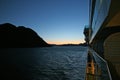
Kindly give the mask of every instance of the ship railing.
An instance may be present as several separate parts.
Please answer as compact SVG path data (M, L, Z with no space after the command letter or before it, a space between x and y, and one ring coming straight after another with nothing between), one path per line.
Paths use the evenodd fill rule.
M94 80L112 80L111 74L108 66L107 61L97 54L97 52L95 52L92 48L88 47L89 48L89 52L93 55L95 67L95 74L92 76L94 76Z

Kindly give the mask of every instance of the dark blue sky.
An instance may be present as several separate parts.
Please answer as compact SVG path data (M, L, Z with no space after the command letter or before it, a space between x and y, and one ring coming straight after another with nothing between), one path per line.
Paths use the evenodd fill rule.
M52 44L53 43L57 44L70 43L79 43L83 42L84 38L83 31L85 25L88 24L89 14L89 0L0 0L0 24L8 22L13 24L17 26L23 26L31 28L35 31L47 42Z

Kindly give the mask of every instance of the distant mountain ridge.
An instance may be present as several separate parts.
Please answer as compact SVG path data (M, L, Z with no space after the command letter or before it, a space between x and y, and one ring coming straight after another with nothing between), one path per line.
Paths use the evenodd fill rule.
M0 47L6 48L7 47L46 47L51 46L45 42L42 38L38 36L36 32L29 28L23 27L25 26L20 26L16 27L15 25L8 23L3 23L5 24L0 24Z
M56 45L59 46L87 46L87 44L85 43L81 43L79 44L66 44Z

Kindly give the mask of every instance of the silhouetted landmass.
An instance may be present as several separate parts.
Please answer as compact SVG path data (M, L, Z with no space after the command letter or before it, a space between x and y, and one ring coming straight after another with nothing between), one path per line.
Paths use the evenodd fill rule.
M88 46L88 44L86 43L80 43L79 46Z
M60 44L62 45L58 45L61 46L79 46L79 44Z
M16 26L9 23L4 23L6 24L0 24L0 47L6 48L7 47L46 47L51 46L45 42L42 38L38 36L36 32L29 28L26 28L23 26L16 27Z
M85 43L81 43L79 44L67 44L57 45L60 46L87 46L87 44Z

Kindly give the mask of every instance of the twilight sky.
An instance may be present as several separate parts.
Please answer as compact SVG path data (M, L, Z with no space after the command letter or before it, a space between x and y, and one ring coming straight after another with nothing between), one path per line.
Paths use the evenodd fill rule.
M44 39L47 43L54 44L64 44L71 43L75 44L84 42L84 37L83 32L84 26L88 24L89 16L89 0L0 0L0 24L5 23L11 23L17 26L23 26L31 28L35 31L36 31L38 35Z

